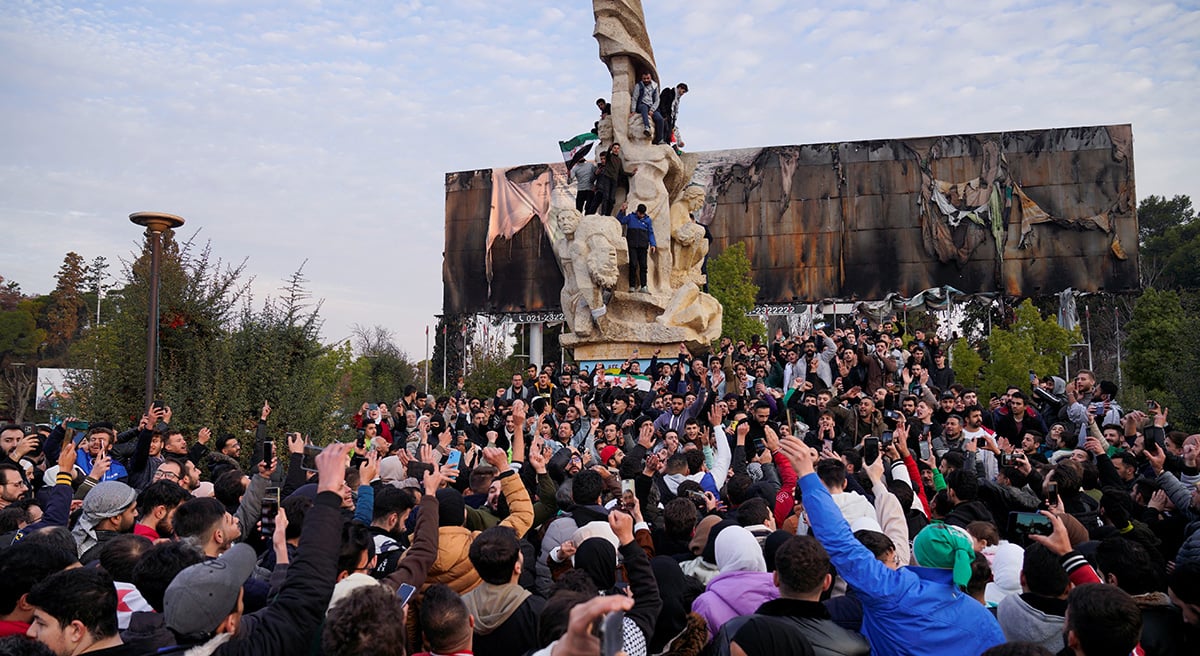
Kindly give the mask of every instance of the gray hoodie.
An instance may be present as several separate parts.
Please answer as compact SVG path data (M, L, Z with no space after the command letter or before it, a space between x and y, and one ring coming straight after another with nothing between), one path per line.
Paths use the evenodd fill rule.
M1033 607L1019 595L1010 595L1002 600L997 608L997 618L1007 641L1012 642L1032 642L1040 645L1052 653L1057 653L1064 648L1063 634L1064 617L1048 614Z

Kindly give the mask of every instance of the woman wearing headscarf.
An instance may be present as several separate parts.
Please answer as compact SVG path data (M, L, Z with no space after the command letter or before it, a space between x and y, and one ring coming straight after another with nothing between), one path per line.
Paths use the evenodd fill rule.
M710 581L705 592L693 603L692 610L704 618L708 625L709 638L714 637L724 623L733 617L752 613L763 603L779 597L779 591L774 582L773 574L768 573L762 550L753 534L741 526L730 526L723 529L715 538L715 558L720 574Z
M625 512L618 511L610 513L608 520L620 546L615 549L611 542L602 537L588 538L579 545L573 557L574 567L585 572L602 594L631 594L635 605L625 613L623 626L624 651L627 656L646 656L648 644L663 605L653 571L646 553L634 538L633 517ZM621 560L624 572L624 582L618 579L618 555Z

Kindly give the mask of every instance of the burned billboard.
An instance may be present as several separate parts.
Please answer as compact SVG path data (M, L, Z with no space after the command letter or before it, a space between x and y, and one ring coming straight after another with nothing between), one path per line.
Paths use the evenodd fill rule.
M781 304L839 299L876 300L895 292L906 297L934 287L950 286L967 293L996 292L1017 297L1041 296L1070 288L1080 291L1126 291L1138 288L1137 225L1131 126L1117 125L712 151L685 155L695 167L691 182L705 186L705 204L695 217L711 235L710 258L732 243L745 242L762 304ZM511 313L557 309L563 278L550 246L557 230L548 217L550 208L575 205L563 163L449 173L446 177L446 237L443 270L445 313Z

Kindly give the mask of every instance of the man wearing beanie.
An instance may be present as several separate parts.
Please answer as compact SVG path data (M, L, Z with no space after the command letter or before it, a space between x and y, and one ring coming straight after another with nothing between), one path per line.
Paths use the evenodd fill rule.
M954 654L977 655L1006 640L992 613L961 590L970 580L973 545L969 535L959 529L941 524L928 525L914 539L913 556L918 565L891 570L855 538L829 492L815 473L816 452L795 438L784 438L781 449L797 472L811 531L826 549L835 568L857 592L863 607L863 632L871 644L873 654L885 655Z
M80 562L86 564L99 558L101 548L105 542L119 534L132 531L136 518L137 491L120 481L106 481L98 484L88 493L83 502L82 513L73 533L79 548Z

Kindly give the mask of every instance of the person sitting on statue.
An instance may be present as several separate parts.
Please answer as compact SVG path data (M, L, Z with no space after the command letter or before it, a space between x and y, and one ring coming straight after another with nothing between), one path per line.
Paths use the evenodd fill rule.
M629 284L631 292L648 293L647 282L647 251L656 252L656 243L653 226L653 219L646 214L646 207L643 203L638 205L634 214L626 214L627 204L623 203L616 219L626 228L626 239L629 250Z
M659 111L659 89L657 84L653 79L651 73L647 71L642 73L641 80L635 87L633 95L633 100L635 104L635 112L642 117L645 137L654 134L662 135L664 126L663 116ZM652 133L650 121L652 116L654 123L654 130Z

